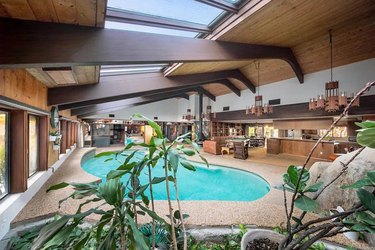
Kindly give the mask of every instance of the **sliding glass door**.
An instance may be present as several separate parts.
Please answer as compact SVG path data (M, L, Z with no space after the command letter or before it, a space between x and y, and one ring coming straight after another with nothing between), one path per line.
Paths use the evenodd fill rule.
M8 115L5 111L0 111L0 199L4 197L8 192L9 182L9 177L8 179L9 174L8 153Z
M34 173L38 171L39 165L39 119L38 117L33 115L29 115L29 176L33 175Z

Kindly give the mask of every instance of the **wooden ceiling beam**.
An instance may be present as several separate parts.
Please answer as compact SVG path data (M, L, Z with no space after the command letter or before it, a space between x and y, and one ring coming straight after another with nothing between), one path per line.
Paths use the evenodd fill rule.
M114 101L131 98L175 91L181 89L190 89L207 84L216 83L222 84L234 91L236 91L235 87L223 80L230 78L236 78L241 76L235 72L239 70L231 70L227 71L204 73L190 75L166 77L161 73L135 74L130 75L112 76L101 77L101 84L62 87L58 88L50 88L48 91L48 105L59 105L60 110Z
M217 81L217 83L224 85L230 90L238 96L241 96L241 90L238 88L231 82L227 79L222 79L224 80Z
M197 92L206 96L213 101L216 101L216 96L211 93L207 90L202 87L197 87L196 90L199 91Z
M93 105L91 106L74 109L71 110L71 114L80 117L85 117L97 114L112 112L126 108L144 105L156 102L174 98L183 98L189 100L189 96L185 93L179 93L177 94L167 94L149 97L139 97L123 100L112 102Z
M147 33L71 25L8 19L0 18L0 67L5 68L55 67L87 65L107 65L157 63L196 62L249 60L256 59L281 59L290 64L301 83L303 82L303 72L290 48L273 46L248 44L190 38Z

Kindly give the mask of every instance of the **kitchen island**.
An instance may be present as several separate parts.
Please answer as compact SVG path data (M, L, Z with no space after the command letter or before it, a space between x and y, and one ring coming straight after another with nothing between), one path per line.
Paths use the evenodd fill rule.
M301 156L307 156L315 144L317 140L305 139L292 138L284 137L278 138L271 138L267 139L267 153L272 154L278 154L282 153ZM331 157L335 154L334 145L334 141L327 141L323 140L322 143L321 141L311 157L318 158L328 160L332 159Z

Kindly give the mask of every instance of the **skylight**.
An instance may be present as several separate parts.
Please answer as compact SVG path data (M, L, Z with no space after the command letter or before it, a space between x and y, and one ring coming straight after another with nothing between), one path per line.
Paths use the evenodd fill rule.
M133 24L115 22L107 21L105 23L105 28L116 29L126 30L131 31L144 32L157 34L170 35L177 36L188 37L192 38L197 36L198 32L192 32L173 29L162 28L143 25Z
M201 38L208 34L224 20L233 13L237 13L239 6L246 0L223 0L219 1L197 0L108 0L107 9L107 17L105 25L106 28L127 30L177 36Z
M101 66L100 75L103 76L111 76L120 75L133 74L148 73L152 73L161 72L164 67L169 66L168 64L137 64L133 65L105 65Z
M178 20L201 24L208 25L217 17L223 12L223 10L192 0L125 0L108 0L108 7L134 12Z

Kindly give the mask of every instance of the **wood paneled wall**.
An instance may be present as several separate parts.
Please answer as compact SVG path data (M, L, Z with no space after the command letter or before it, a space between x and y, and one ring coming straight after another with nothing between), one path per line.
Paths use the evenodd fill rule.
M47 103L47 87L41 82L36 79L24 69L0 69L0 95L4 96L23 103L45 110L48 110Z
M22 110L15 110L10 113L11 117L10 122L10 183L10 193L16 193L23 192L27 190L28 169L28 129L28 115L26 111Z

